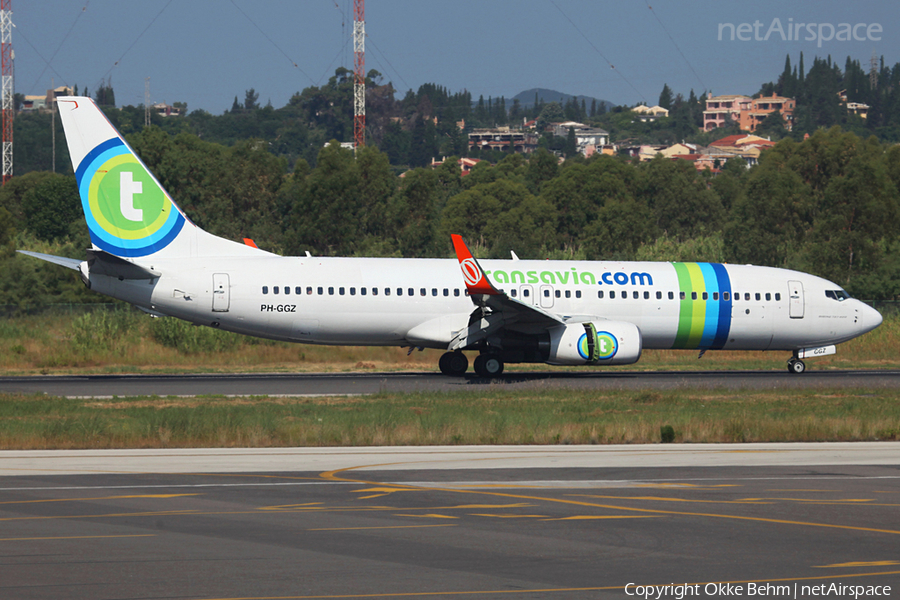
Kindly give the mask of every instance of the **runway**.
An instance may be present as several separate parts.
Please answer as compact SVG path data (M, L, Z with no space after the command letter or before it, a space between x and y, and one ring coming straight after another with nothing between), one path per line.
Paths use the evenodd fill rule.
M781 371L595 371L512 372L493 379L484 379L471 375L459 379L434 373L409 372L355 373L153 375L100 375L0 377L0 393L38 393L69 397L240 395L301 396L423 392L478 392L490 388L514 390L557 389L668 389L691 388L750 389L791 389L825 387L856 388L900 388L900 370L862 370L808 371L800 376Z
M205 449L0 452L0 597L21 599L256 598L632 598L637 585L692 585L698 598L747 597L751 589L770 589L767 597L812 597L802 586L864 586L894 596L900 584L900 443L474 447Z

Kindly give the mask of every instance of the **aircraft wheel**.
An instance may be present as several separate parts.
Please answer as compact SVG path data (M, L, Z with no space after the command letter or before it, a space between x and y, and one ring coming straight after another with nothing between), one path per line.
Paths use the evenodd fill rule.
M805 372L806 368L805 363L801 360L793 358L788 361L788 370L790 373L799 374Z
M439 360L439 368L444 375L453 376L463 376L468 368L468 358L461 352L445 352Z
M475 372L481 377L494 377L499 375L503 372L504 364L499 355L493 354L482 354L475 358L474 366Z

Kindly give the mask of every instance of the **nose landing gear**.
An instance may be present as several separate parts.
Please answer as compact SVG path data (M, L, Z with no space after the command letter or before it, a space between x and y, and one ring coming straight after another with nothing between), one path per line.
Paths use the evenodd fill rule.
M805 363L801 360L795 357L793 357L788 360L787 364L787 368L790 373L797 374L802 374L806 369Z

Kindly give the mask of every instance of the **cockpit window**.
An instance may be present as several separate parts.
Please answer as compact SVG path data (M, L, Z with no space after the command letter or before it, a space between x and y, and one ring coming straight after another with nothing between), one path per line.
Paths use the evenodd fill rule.
M850 298L849 294L845 291L841 289L836 290L826 290L825 293L826 297L839 301L842 301Z

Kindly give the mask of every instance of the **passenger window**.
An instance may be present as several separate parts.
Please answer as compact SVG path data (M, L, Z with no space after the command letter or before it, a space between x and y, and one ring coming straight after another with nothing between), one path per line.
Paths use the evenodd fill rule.
M449 295L449 289L445 288L443 290L443 295L444 297L448 297Z
M510 294L514 299L517 295L517 291L516 289L512 289Z
M697 300L697 292L692 292L691 295L691 299L693 300Z
M609 295L610 299L615 299L616 297L616 292L613 290L611 290Z
M555 290L555 296L556 298L560 298L561 296L561 291L559 290Z
M323 287L318 287L317 290L318 295L323 295Z
M662 298L662 293L661 291L657 291L656 294L656 298L657 300L661 300Z
M345 289L344 287L340 287L339 290L339 295L345 295Z
M723 300L727 302L730 298L730 293L728 292L724 292L723 295Z
M454 297L458 297L460 295L460 291L457 287L455 290L454 288Z
M765 296L766 301L770 301L771 299L771 293L766 293Z
M702 294L702 298L704 301L708 300L708 292L703 292Z
M633 291L633 298L635 299L639 299L640 297L640 293L637 291Z
M761 299L761 294L759 293L755 293L755 299L756 301L760 301Z
M598 290L598 299L603 299L604 297L604 291L600 290L599 292Z
M649 291L645 291L644 294L644 299L646 300L650 298L650 294Z
M268 286L263 286L262 289L262 293L265 295L267 295L269 290L268 291Z
M397 296L401 296L403 295L403 291L402 288L397 288Z
M378 289L377 287L373 287L372 290L372 294L373 296L377 296L378 294Z
M544 292L543 293L544 297L550 297L550 290L546 289L542 291Z
M744 300L746 301L750 301L751 297L751 294L749 293L745 293L744 296Z
M307 286L307 295L312 295L313 293L313 287L309 286L308 288Z
M775 293L775 299L776 301L780 301L781 299L781 294L779 293Z
M582 296L582 294L580 290L576 290L576 298L579 298L579 300Z
M356 294L356 289L355 287L351 287L350 290L350 294L351 296L355 296Z
M718 301L719 299L719 294L718 292L714 292L713 295L713 299L714 301Z
M273 286L273 294L279 294L279 286Z
M432 288L432 296L436 296L435 297L438 295L438 291L437 288Z
M391 291L390 288L385 288L384 293L385 296L389 296L391 295Z
M530 290L528 289L524 289L523 292L523 296L525 297L529 297L530 295Z
M290 295L290 286L285 286L284 289L284 294L286 295Z
M427 295L426 290L426 288L420 288L420 294L421 296L425 296Z
M367 294L367 288L363 287L361 287L360 290L360 294L364 296Z
M686 298L686 293L683 291L682 290L679 294L680 301L681 300L685 300Z
M414 289L409 287L407 291L409 296L414 296ZM424 288L422 291L422 295L424 295Z
M328 290L328 294L330 295L334 295L334 287L329 287Z
M295 289L295 294L298 295L302 295L302 287L300 286L296 286Z
M669 300L673 300L674 298L674 292L670 291L668 293L668 298Z

